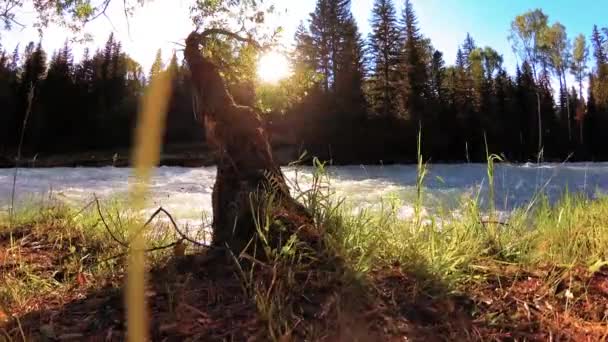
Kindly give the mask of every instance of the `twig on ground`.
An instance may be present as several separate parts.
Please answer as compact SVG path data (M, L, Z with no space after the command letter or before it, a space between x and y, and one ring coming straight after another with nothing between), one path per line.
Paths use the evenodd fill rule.
M178 244L180 243L180 241L176 241L171 243L167 245L155 247L147 249L144 250L145 253L148 253L162 250L167 249L174 247ZM107 262L128 255L131 251L127 251L103 260L98 263L100 263Z
M190 238L184 233L180 230L177 224L171 214L163 208L159 207L155 213L157 215L162 212L163 213L168 217L173 227L177 233L182 239L192 243L196 245L204 247L209 247L205 244L197 241Z
M142 250L146 253L162 250L174 247L183 242L183 241L187 241L195 245L208 248L212 248L212 247L188 237L185 233L181 231L175 220L169 212L160 206L148 219L145 223L135 234L140 234L148 226L149 226L152 222L160 213L164 213L168 217L170 222L180 239L169 244L161 246L146 249ZM103 224L106 230L112 239L121 246L127 249L127 251L103 260L99 263L110 261L127 255L131 252L130 249L129 243L121 240L114 234L106 221L101 209L101 206L99 200L95 194L94 196L94 200L82 209L79 214L92 204L95 203L100 220Z
M150 252L170 248L185 240L198 246L205 247L209 247L209 246L193 239L189 237L183 232L181 230L172 216L168 211L161 207L159 207L148 219L142 227L138 231L136 234L140 234L146 227L150 225L154 218L155 218L161 213L165 214L169 218L170 222L180 239L177 241L165 246L157 247L145 250L145 252ZM100 219L111 238L120 245L125 248L129 248L129 244L121 240L114 234L106 221L101 209L101 206L99 200L95 194L94 200L84 208L81 212L93 203L95 203ZM125 253L112 258L115 258L125 254Z
M125 248L129 248L129 246L126 242L122 241L116 237L105 220L105 219L101 210L101 207L98 199L96 195L95 196L94 202L95 201L98 213L103 224L109 234L113 240L123 247Z

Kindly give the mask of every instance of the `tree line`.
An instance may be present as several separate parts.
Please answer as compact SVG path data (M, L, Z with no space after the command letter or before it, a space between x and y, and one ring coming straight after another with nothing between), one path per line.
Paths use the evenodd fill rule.
M193 119L188 73L174 54L167 66L163 65L159 54L147 75L140 65L122 50L121 44L111 34L103 48L92 53L87 48L79 62L75 63L71 49L67 42L49 57L41 45L31 42L21 51L18 46L11 54L0 46L0 124L0 154L14 151L20 139L20 134L24 131L23 148L30 153L73 152L125 147L130 145L140 99L149 79L162 70L169 68L174 69L173 93L165 140L169 142L202 141L202 132Z
M416 158L416 136L421 131L424 155L436 161L484 161L488 152L502 154L510 161L549 160L608 160L608 148L601 136L608 128L608 28L593 27L590 37L580 34L572 39L562 24L553 21L540 9L531 10L513 19L509 39L520 60L514 75L509 75L504 66L502 54L489 46L479 46L470 35L465 36L452 65L447 65L445 56L421 32L411 0L405 0L402 13L398 13L393 0L374 0L369 37L363 37L350 10L350 0L318 0L306 24L300 24L295 35L295 45L290 55L294 73L277 85L261 84L255 79L255 49L218 42L213 55L226 71L225 76L237 102L257 107L263 114L271 131L295 136L291 143L320 156L346 162L404 161ZM24 52L0 50L0 144L4 150L14 149L19 138L28 104L28 95L33 85L35 95L25 133L25 146L33 152L85 150L126 146L130 144L139 99L149 79L162 70L172 68L174 75L173 94L167 119L166 143L203 141L203 131L193 118L188 70L174 54L169 64L163 66L160 49L148 74L122 50L120 44L111 35L104 48L92 54L87 50L79 62L75 64L68 44L54 53L47 64L47 54L39 44L29 43ZM568 84L569 75L573 75L575 84Z
M318 0L307 26L301 24L296 35L296 46L293 58L297 78L309 80L313 88L300 106L300 115L315 116L310 123L334 122L336 128L327 135L335 138L344 135L349 123L365 121L366 134L351 136L352 144L377 145L375 151L384 150L414 156L417 132L422 132L425 155L438 160L485 160L487 152L502 153L508 160L525 161L541 158L554 160L577 159L608 159L608 147L601 139L608 128L608 76L606 58L608 47L608 28L592 27L591 42L595 64L589 70L590 48L586 35L580 34L571 39L562 23L549 21L549 17L540 9L531 10L513 19L509 39L521 62L517 67L515 75L509 75L503 65L503 56L491 47L478 45L470 35L465 36L452 65L447 65L443 53L434 48L430 40L422 35L411 0L404 0L403 11L399 14L392 0L375 0L371 21L371 31L367 39L362 39L353 20L349 0ZM577 81L568 85L569 74ZM582 93L586 82L590 91Z

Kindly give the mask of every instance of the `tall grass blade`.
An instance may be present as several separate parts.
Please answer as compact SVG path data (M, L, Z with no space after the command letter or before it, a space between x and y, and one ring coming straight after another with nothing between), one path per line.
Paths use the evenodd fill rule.
M168 70L157 75L152 81L143 98L142 109L139 116L135 134L135 147L133 158L136 180L130 190L131 203L135 213L144 208L144 200L152 169L157 165L160 159L160 149L164 128L166 114L170 96L172 75ZM144 246L145 242L137 224L132 224L129 228L131 247L129 255L126 300L126 305L128 329L127 333L129 341L147 341L147 331L145 293L145 261Z
M21 158L22 148L24 140L25 132L27 127L27 123L30 115L35 93L35 85L31 85L28 94L27 98L28 102L25 114L19 141L15 163L15 168L13 176L11 195L11 204L9 212L9 226L12 230L13 224L14 214L14 210L16 191L16 187L19 165Z

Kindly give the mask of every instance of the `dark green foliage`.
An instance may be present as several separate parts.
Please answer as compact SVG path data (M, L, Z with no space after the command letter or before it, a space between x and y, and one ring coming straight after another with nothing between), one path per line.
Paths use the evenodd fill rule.
M371 22L372 28L372 32L369 37L369 53L371 57L372 71L370 83L369 95L373 112L385 116L398 114L398 105L397 103L398 91L399 60L401 43L395 8L391 0L376 0L373 9Z
M103 49L96 51L92 56L88 48L76 65L68 43L53 53L47 65L46 53L39 44L28 43L21 57L17 48L10 58L6 51L0 48L0 105L2 109L0 116L0 155L12 155L16 149L27 106L27 95L33 85L35 94L25 132L24 151L28 154L88 151L94 149L123 148L131 144L140 97L146 85L144 73L140 65L123 52L120 44L111 34ZM190 87L188 73L183 66L179 66L175 55L169 66L174 72L173 96L167 121L166 143L202 141L202 130L192 115Z
M606 148L605 137L605 133L608 126L608 58L607 54L608 50L608 30L603 28L601 33L596 26L594 26L591 39L594 52L595 62L595 67L589 78L589 88L588 113L589 129L588 133L590 145L593 156L603 159L608 158L608 152Z
M598 68L603 64L608 63L608 59L607 55L606 46L605 46L607 38L606 39L598 29L597 25L594 25L592 33L592 43L594 50L594 55Z
M405 115L410 121L416 125L421 124L423 120L425 108L425 98L429 92L427 91L428 79L427 70L424 61L425 48L423 38L419 31L417 20L412 4L410 0L406 0L404 9L402 22L403 28L403 36L402 61L400 66L400 70L402 79L401 86L401 100L405 111Z
M329 145L342 145L346 147L352 143L361 141L360 134L367 116L367 101L363 90L365 74L365 64L363 48L364 43L350 11L350 0L318 0L315 11L311 14L309 31L302 25L296 33L296 50L294 54L295 76L300 82L312 82L308 94L299 105L295 106L291 122L303 144L316 152L322 152L324 156L331 156Z
M172 97L170 102L166 129L165 144L175 143L202 142L204 137L204 132L194 117L192 105L192 97L189 73L185 64L178 64L177 57L174 52L168 67L174 76L173 83Z

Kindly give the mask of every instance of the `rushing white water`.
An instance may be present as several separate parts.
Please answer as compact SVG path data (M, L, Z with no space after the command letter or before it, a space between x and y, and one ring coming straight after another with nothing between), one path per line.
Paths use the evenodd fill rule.
M608 163L575 163L571 164L555 164L497 165L495 172L496 207L500 210L506 210L528 203L535 194L542 191L552 200L559 198L565 191L583 193L592 197L608 192ZM16 188L17 203L48 198L50 193L54 197L76 205L85 204L95 195L104 198L124 196L132 179L132 170L127 168L102 167L97 168L18 169ZM337 197L343 197L355 207L377 206L383 199L396 196L402 200L401 212L405 216L412 212L411 207L416 195L416 165L393 165L389 166L345 166L328 168L332 189ZM211 195L215 174L215 167L192 168L170 167L161 167L155 170L150 187L149 210L162 206L181 222L191 222L200 221L202 213L211 211ZM424 203L429 212L438 208L449 209L457 207L463 196L478 196L482 206L488 203L487 190L488 183L486 165L480 164L459 164L451 165L435 164L430 166L425 180ZM10 202L14 169L0 169L0 208L7 208ZM297 173L300 185L305 189L310 186L312 168L300 168ZM283 168L286 175L292 182L296 177L296 170L292 168Z

